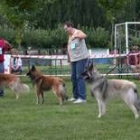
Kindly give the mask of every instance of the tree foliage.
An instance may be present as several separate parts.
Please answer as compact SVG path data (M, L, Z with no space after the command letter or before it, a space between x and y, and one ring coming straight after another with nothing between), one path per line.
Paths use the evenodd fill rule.
M78 26L80 24L82 26L91 26L98 27L103 20L104 24L106 22L105 19L104 14L103 14L101 9L98 5L96 1L97 0L77 0L79 1L73 0L74 1L68 0L56 0L54 3L44 4L44 8L43 6L41 10L38 10L37 14L32 17L31 21L35 21L35 28L40 28L44 29L51 28L56 28L59 23L62 23L66 21L67 20L71 20L74 22L75 26ZM99 15L97 19L96 15ZM29 22L32 23L34 22ZM38 18L35 18L36 17Z
M20 48L20 44L21 44L24 31L24 28L29 25L27 25L30 18L33 13L36 12L37 8L39 7L41 2L43 1L41 0L31 0L33 1L27 0L1 0L0 6L0 10L1 12L8 21L11 26L16 30L16 41L19 45ZM54 0L46 0L46 2L51 2Z
M127 5L130 4L131 0L98 0L99 5L102 7L106 14L106 17L109 21L110 22L114 21L117 17L119 14L119 16L123 14Z
M94 28L95 31L101 31L103 30L96 29L100 27L106 30L108 30L111 35L111 41L113 38L113 28L115 23L130 21L138 21L140 17L140 1L138 0L77 0L79 1L73 0L31 0L33 1L27 0L1 0L0 5L0 25L7 25L15 30L16 30L16 41L19 45L22 42L24 34L27 30L37 29L46 30L44 31L49 30L53 31L58 28L58 25L63 23L67 20L71 20L75 23L75 27L83 27L91 29ZM93 44L97 44L95 42L90 40ZM94 36L93 41L95 37L98 40L100 37L97 38ZM91 32L91 34L93 34L96 32ZM99 35L98 33L95 35Z

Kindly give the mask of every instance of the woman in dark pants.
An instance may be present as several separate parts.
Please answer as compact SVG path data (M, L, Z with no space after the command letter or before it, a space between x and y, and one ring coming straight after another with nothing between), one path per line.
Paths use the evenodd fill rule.
M68 40L67 51L68 49L68 57L71 64L72 73L72 77L73 93L73 97L68 101L73 101L73 103L82 103L86 102L86 91L85 82L82 76L81 75L84 71L85 66L88 59L89 55L85 42L86 34L82 32L82 31L75 28L71 22L65 22L64 25L64 29L68 35L69 39Z

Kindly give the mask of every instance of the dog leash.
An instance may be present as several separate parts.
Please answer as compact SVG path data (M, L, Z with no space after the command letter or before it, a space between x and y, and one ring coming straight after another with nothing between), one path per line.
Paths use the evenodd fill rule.
M106 76L119 66L120 63L119 63L104 75L106 75ZM129 52L126 56L126 59L130 54Z
M88 59L85 67L88 67L89 65L94 63L93 60L94 59ZM120 63L117 64L117 65L110 70L105 74L106 76L110 73L120 65ZM126 59L130 54L129 52L126 56Z
M119 62L118 64L105 74L106 76L119 66Z
M86 64L85 68L91 65L92 63L94 67L95 66L93 60L94 59L88 59ZM107 75L113 71L117 66L118 68L119 62L118 64L105 74L106 75Z

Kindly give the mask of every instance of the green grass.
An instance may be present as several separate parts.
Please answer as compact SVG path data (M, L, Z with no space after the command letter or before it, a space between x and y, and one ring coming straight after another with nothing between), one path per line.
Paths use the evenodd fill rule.
M45 103L40 105L36 105L36 96L34 92L33 88L28 79L22 77L22 81L30 85L31 90L29 94L21 94L19 100L16 100L14 95L9 89L5 88L5 97L0 98L0 140L138 140L140 137L140 118L135 120L132 113L121 100L114 100L107 103L107 114L100 119L97 118L98 112L97 104L94 98L91 97L89 93L89 88L87 85L87 103L83 104L74 104L67 102L62 106L60 106L58 101L51 91L46 93L45 94ZM68 79L66 85L69 96L69 98L72 92L71 83ZM139 82L133 81L137 83L139 90L140 90Z

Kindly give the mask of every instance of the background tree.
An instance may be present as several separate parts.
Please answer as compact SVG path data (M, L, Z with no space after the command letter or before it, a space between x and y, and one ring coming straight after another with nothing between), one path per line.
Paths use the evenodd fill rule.
M8 25L8 27L13 28L12 32L9 36L9 30L6 34L6 30L2 30L5 28L0 27L1 31L0 34L7 38L11 40L16 40L17 43L25 46L34 42L34 47L37 43L44 47L49 46L54 46L54 41L60 44L64 43L64 39L65 34L63 32L60 32L62 26L60 25L67 20L72 20L76 27L85 29L88 36L87 41L89 44L89 46L97 47L100 45L100 47L108 47L107 42L100 44L98 43L107 38L103 38L109 33L112 37L107 40L112 43L109 45L113 47L113 38L114 24L117 23L129 21L138 21L140 17L140 1L138 0L98 0L77 0L79 1L73 0L35 0L31 1L25 0L1 0L0 7L0 25ZM34 30L38 30L39 34L33 34L33 36L37 36L31 42L29 38L27 43L21 39L25 39L24 38L23 34L33 31L34 33ZM46 33L48 37L40 38L42 33ZM104 35L97 33L103 31ZM60 40L59 37L62 36L61 41L63 41L59 43ZM59 35L55 34L54 31L57 31ZM11 38L11 34L15 34L12 36ZM99 38L101 39L99 42ZM15 36L16 33L16 38ZM98 37L98 42L97 40ZM22 44L21 43L22 40Z
M24 28L28 26L28 22L30 18L31 15L36 12L41 5L39 4L42 3L42 0L31 0L33 1L27 0L1 0L0 6L0 10L4 17L9 22L13 29L14 28L16 32L16 35L15 40L18 45L19 49L21 45L21 44L24 31ZM53 1L55 0L47 0L44 2L48 2L48 3Z
M126 6L131 3L131 0L98 0L99 5L102 7L106 14L106 16L107 20L111 23L112 27L111 32L111 44L109 45L113 46L113 41L114 29L114 25L115 21L123 15L124 15Z
M40 28L45 29L52 28L50 29L56 28L58 24L63 23L68 20L72 20L74 22L75 26L82 25L80 26L97 27L107 23L106 22L105 17L103 11L99 6L97 2L97 0L77 0L79 1L73 0L57 0L52 3L44 3L44 7L43 7L37 11L37 13L33 15L31 20L30 21L31 24L35 23L35 28ZM97 16L98 15L100 16Z

